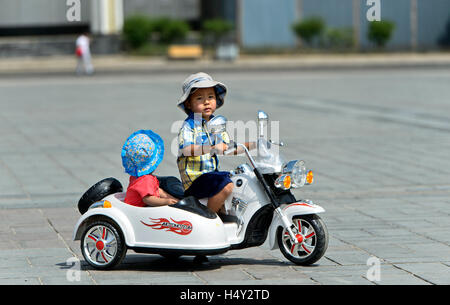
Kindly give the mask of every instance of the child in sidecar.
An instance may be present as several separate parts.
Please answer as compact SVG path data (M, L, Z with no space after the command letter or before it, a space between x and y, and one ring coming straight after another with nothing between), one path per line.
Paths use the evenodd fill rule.
M150 130L139 130L129 136L123 146L121 154L122 162L126 173L130 174L129 184L124 201L129 204L140 207L151 206L159 206L175 204L178 200L160 188L158 179L152 174L157 167L162 161L164 153L164 145L163 141L159 135Z

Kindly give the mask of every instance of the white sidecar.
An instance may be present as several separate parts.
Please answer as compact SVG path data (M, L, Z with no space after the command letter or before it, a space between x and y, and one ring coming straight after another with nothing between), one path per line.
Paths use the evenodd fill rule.
M93 204L89 209L78 221L75 227L73 240L81 240L82 253L87 262L97 268L109 268L120 263L124 256L127 248L137 252L154 253L165 255L212 255L226 252L230 247L226 232L226 226L219 217L193 197L188 197L171 206L151 207L136 207L123 202L126 193L121 192L109 195L102 200ZM227 226L237 226L233 222Z

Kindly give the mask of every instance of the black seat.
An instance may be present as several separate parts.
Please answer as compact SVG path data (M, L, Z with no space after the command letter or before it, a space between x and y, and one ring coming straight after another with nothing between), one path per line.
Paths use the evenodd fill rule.
M231 215L223 214L219 212L218 215L220 219L221 219L223 223L234 222L238 224L240 223L239 218L237 216Z
M181 200L178 203L169 206L172 207L181 209L198 214L207 218L213 219L217 217L217 214L212 211L201 203L198 199L192 196L184 197L184 189L181 181L177 178L173 176L156 176L159 182L159 186L165 191L176 198Z
M183 199L184 197L184 189L182 185L182 182L177 178L173 176L156 176L159 182L160 188L167 192L169 194L178 199Z
M170 205L170 207L182 209L202 216L211 219L215 219L218 215L212 211L201 203L199 200L192 196L189 196L185 198L176 203L177 204Z

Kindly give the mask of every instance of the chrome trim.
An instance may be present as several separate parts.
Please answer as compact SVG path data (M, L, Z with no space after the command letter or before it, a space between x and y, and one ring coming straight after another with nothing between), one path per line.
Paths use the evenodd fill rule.
M297 162L301 162L298 160L293 160L291 161L290 161L284 165L283 165L282 169L282 173L285 174L292 173L293 169L297 163Z
M222 115L218 115L211 118L211 120L206 123L206 127L209 132L213 134L217 134L222 132L226 130L227 119L223 116Z
M277 142L270 140L268 142L274 145L279 145L277 146L283 147L285 145L284 142L280 141L281 142Z
M261 110L258 110L258 120L266 120L266 121L268 120L268 116L267 113Z
M91 205L88 209L88 210L96 208L103 208L104 202L105 201L98 201L100 202L96 202Z
M248 205L247 203L238 198L234 197L233 196L231 203L232 201L232 208L235 208L235 211L241 213L239 214L243 214L245 211Z
M238 165L234 171L235 174L249 174L253 172L249 165L245 163L243 164Z

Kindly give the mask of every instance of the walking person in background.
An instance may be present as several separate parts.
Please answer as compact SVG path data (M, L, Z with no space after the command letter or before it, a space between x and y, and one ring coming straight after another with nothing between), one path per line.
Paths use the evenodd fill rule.
M94 68L92 64L91 58L90 45L90 39L88 33L84 33L78 37L76 41L76 47L77 65L76 72L78 76L84 73L91 76L94 72Z

